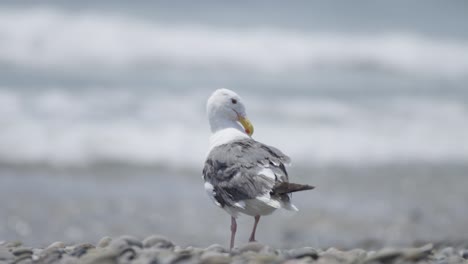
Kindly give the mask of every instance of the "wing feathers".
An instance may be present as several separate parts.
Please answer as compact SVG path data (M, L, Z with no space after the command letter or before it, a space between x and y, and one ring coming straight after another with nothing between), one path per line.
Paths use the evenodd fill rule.
M286 194L299 191L310 190L316 188L313 186L303 184L299 184L286 182L277 182L270 193L278 195L285 194Z

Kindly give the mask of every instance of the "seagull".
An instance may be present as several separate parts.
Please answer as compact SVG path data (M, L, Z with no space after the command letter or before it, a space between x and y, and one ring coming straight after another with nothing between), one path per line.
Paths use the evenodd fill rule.
M253 126L247 117L245 107L240 96L228 89L217 89L209 98L207 102L207 114L211 130L209 153L206 159L203 170L204 188L215 204L225 210L231 217L231 229L230 250L234 247L235 237L237 229L236 219L240 213L255 217L254 223L249 242L255 241L256 229L261 216L270 214L279 208L294 211L299 211L291 202L291 193L296 191L311 190L313 186L302 184L290 183L285 166L290 164L290 158L274 147L266 145L255 140L251 137L254 131Z

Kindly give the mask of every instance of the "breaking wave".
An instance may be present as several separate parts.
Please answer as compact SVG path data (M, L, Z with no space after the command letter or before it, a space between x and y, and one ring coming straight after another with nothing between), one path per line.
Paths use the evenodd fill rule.
M50 89L39 93L0 89L0 164L27 165L44 164L48 166L69 167L81 167L104 163L152 166L165 166L177 168L200 168L207 153L209 129L205 116L205 94L171 95L156 92L134 93L130 90L117 92L97 89L84 92ZM331 163L365 165L382 163L424 161L433 162L468 161L468 110L463 101L420 98L398 98L365 102L354 102L316 97L312 98L292 97L266 99L251 95L246 99L248 113L256 128L255 139L278 147L291 156L295 165L307 166Z
M348 68L362 70L370 69L388 71L404 74L412 74L454 78L468 75L468 43L463 41L434 39L410 33L355 34L335 33L299 32L265 28L242 29L222 28L202 26L166 25L158 22L114 15L94 13L70 13L56 9L2 9L0 13L0 63L4 65L45 70L94 71L157 69L203 69L210 70L222 68L254 71L267 74L302 72L317 68Z

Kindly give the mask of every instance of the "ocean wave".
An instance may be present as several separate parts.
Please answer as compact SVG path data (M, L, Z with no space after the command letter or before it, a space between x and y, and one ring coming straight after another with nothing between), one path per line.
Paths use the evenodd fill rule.
M457 78L468 75L468 43L464 41L436 39L412 33L402 33L360 34L295 32L270 28L237 29L202 26L167 25L151 21L102 13L71 13L57 9L0 9L0 63L9 66L46 70L71 71L101 71L159 69L209 70L226 69L254 71L265 74L288 74L306 72L311 69L340 68L363 70L380 70L398 73Z
M42 164L55 167L83 167L109 163L142 166L164 166L174 168L200 168L207 153L209 130L204 108L206 95L194 92L183 96L151 92L144 94L134 93L130 90L119 92L95 89L79 93L67 90L52 89L34 93L0 88L0 164L27 166ZM325 164L348 164L363 165L398 162L464 162L468 161L468 109L462 100L397 97L393 99L383 99L370 102L357 102L316 97L285 97L281 99L266 98L251 95L246 98L249 115L256 128L255 139L276 146L292 157L295 165L310 166Z

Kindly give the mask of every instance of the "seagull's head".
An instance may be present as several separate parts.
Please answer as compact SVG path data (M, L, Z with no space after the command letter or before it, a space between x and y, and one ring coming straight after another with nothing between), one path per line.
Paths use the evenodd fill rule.
M245 133L251 136L253 133L253 126L247 117L245 107L242 101L241 97L234 92L228 89L223 88L215 91L213 93L208 100L207 105L207 111L209 120L212 127L213 128L215 122L239 122L243 126Z

